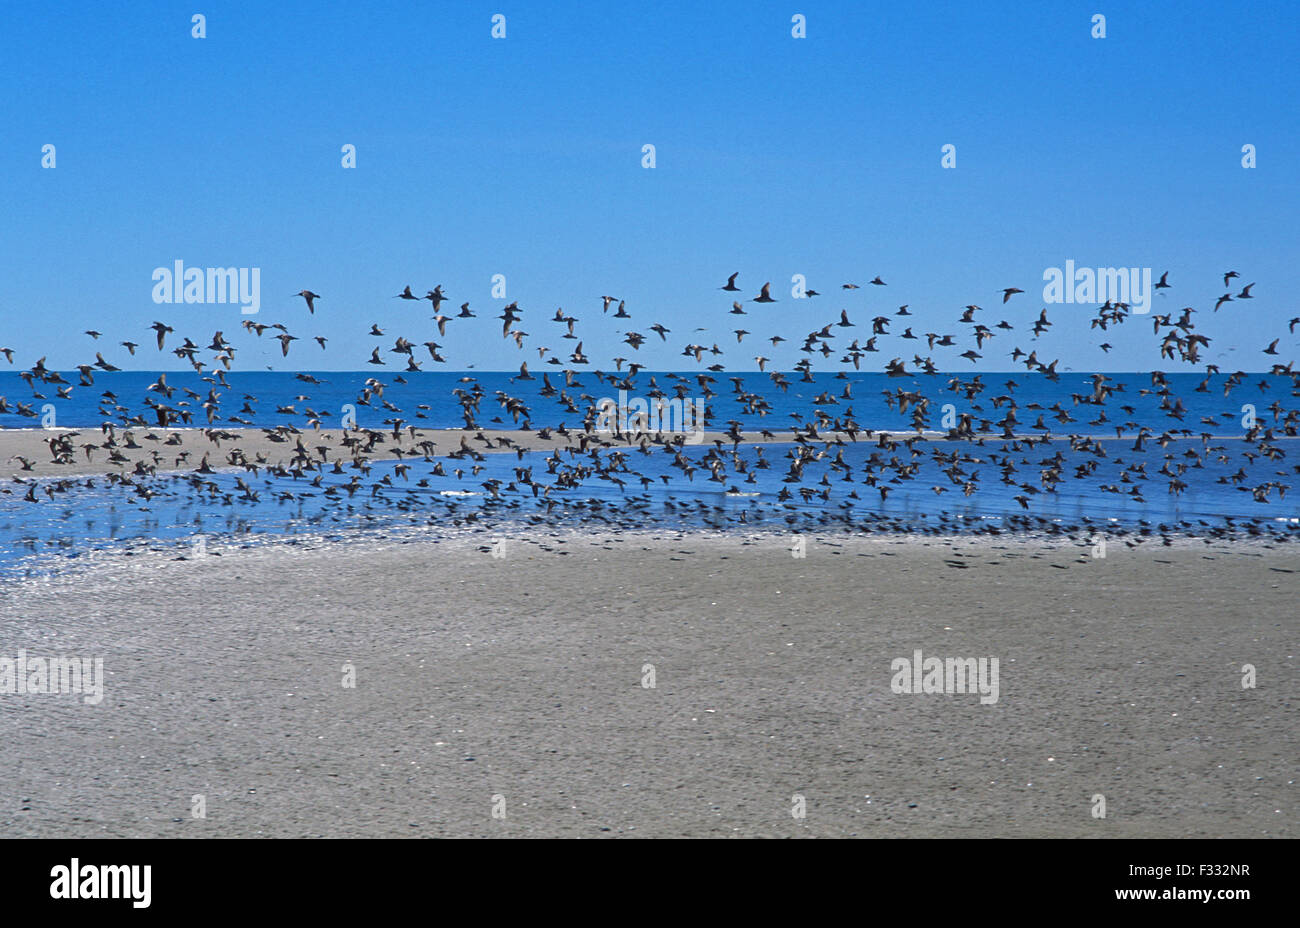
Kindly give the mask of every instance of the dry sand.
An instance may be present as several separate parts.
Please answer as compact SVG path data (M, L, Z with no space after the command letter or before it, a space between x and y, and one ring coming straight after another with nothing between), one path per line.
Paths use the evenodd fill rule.
M507 537L500 559L487 551L492 534L224 550L186 561L160 553L95 555L93 563L53 578L0 583L0 655L103 657L107 696L95 707L75 695L0 695L6 774L0 781L0 834L7 836L1300 836L1296 791L1300 558L1291 546L1111 543L1104 560L1080 546L1032 539L943 541L809 535L806 559L792 558L788 536L539 533ZM978 696L893 694L890 662L919 648L929 657L999 657L999 701L981 706ZM1242 665L1257 667L1258 688L1242 689ZM191 817L193 796L205 796L206 819ZM1106 818L1093 818L1093 795L1105 795ZM806 797L806 818L791 816L794 795ZM347 662L355 666L356 688L341 685ZM644 664L654 665L655 688L643 687ZM504 798L505 819L493 818L494 796Z

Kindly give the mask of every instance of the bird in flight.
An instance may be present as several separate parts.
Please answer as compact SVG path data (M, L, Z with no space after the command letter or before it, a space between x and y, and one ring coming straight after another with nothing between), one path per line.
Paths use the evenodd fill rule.
M309 290L305 289L294 295L303 297L308 307L311 314L314 314L314 300L322 298L321 296Z
M173 328L159 321L155 321L151 327L154 329L157 335L157 342L158 350L162 350L164 345L165 334L174 332Z

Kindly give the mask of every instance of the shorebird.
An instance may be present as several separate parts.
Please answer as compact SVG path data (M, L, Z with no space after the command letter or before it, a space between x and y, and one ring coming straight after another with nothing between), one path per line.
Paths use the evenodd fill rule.
M321 299L320 295L305 289L293 295L295 295L303 297L309 310L309 313L314 314L314 300Z
M883 368L887 376L909 381L885 393L888 410L909 418L916 437L902 438L899 432L873 434L855 421L851 410L843 407L853 400L848 381L839 395L820 386L811 387L803 402L812 406L796 411L791 460L795 494L788 485L772 499L779 502L801 498L814 506L840 502L852 513L864 485L880 491L882 503L888 503L892 493L930 484L917 481L921 466L939 467L949 478L929 487L938 494L958 485L966 498L979 491L975 457L960 447L939 446L928 449L921 436L934 425L926 413L935 397L912 380L915 374L938 374L939 366L934 359L916 354L910 371L902 358L894 358ZM525 463L525 448L511 445L510 452L519 454L520 466L515 478L492 479L481 484L504 511L521 508L528 495L542 501L539 519L548 517L560 502L549 494L562 491L570 495L594 477L611 483L621 491L639 481L643 489L669 477L638 473L633 460L614 464L607 454L621 454L613 443L592 431L595 395L584 391L573 365L591 364L581 341L566 363L562 355L549 354L546 346L533 345L548 363L562 367L563 384L554 383L543 373L537 394L514 398L498 393L502 411L526 428L529 418L543 413L527 405L557 403L559 409L586 420L584 429L542 428L536 434L557 440L555 457L548 460L549 473L535 478ZM308 478L293 490L273 490L282 503L317 496L328 506L365 488L371 491L373 505L410 506L415 500L400 501L391 495L395 489L393 478L407 480L406 464L378 480L369 477L371 461L382 455L398 458L413 454L434 460L434 445L427 441L412 448L416 427L409 424L410 440L397 444L404 434L400 391L408 382L400 373L385 379L369 378L356 401L357 407L384 407L394 446L384 450L384 433L348 428L339 446L356 469L356 476L341 486L326 487L322 479L326 471L294 435L293 425L281 424L268 436L270 441L296 443L300 450L282 461L262 452L245 455L236 443L224 463L256 473L260 467L279 477ZM1017 397L1017 383L1008 379L1001 395L992 398L993 409L1001 409L1002 420L993 422L995 414L985 413L979 397L984 387L977 372L967 376L953 374L946 389L960 399L964 410L957 425L943 430L958 441L975 442L985 451L977 452L1003 483L1016 488L1016 500L1024 510L1069 478L1074 464L1067 465L1061 453L1043 460L1042 473L1031 480L1017 476L1017 465L1024 468L1037 447L1050 446L1066 437L1052 435L1047 420L1067 426L1075 421L1059 399L1048 406ZM1222 409L1213 415L1200 415L1202 443L1191 448L1196 432L1181 426L1190 411L1174 393L1176 381L1153 370L1151 387L1141 391L1151 405L1150 414L1174 420L1167 428L1134 422L1136 406L1121 406L1129 421L1113 423L1118 437L1137 435L1136 451L1164 453L1164 461L1153 462L1167 479L1171 495L1188 491L1190 469L1210 464L1216 455L1226 463L1230 453L1210 435L1224 416ZM163 376L146 393L145 410L131 410L111 391L103 391L98 403L106 424L146 430L155 422L163 429L186 423L197 407L207 416L211 440L220 448L221 442L238 440L219 431L222 391L230 389L221 367L202 376L210 388L208 397L182 386L169 385ZM754 483L755 472L770 466L766 458L727 458L722 439L693 453L661 436L644 436L629 447L639 453L665 453L678 462L668 464L688 479L698 470L736 495L745 483ZM815 383L813 359L839 357L841 363L860 371L862 360L877 350L877 340L889 340L888 317L879 315L872 320L872 335L863 345L857 340L841 352L833 352L830 344L835 328L852 326L844 309L836 322L815 321L803 342L802 359L791 367L805 384ZM1103 455L1094 435L1070 433L1070 452L1082 460L1074 476L1082 480L1097 471L1101 492L1120 493L1140 502L1147 461L1120 461L1118 455ZM1185 307L1178 318L1172 314L1153 316L1153 329L1163 359L1198 364L1198 352L1208 349L1211 339L1195 329L1193 307ZM705 343L687 345L682 354L697 364L713 361L696 375L670 374L666 391L652 379L647 389L651 397L671 396L674 391L683 398L698 388L712 404L714 380L710 375L724 370L724 351L716 342L709 348L704 336L691 336ZM1300 429L1300 411L1289 411L1275 401L1270 422L1256 424L1243 438L1250 463L1278 460L1274 432L1294 437ZM69 398L75 386L91 386L97 369L117 370L97 353L97 363L72 365L81 374L81 384L69 384L42 359L18 375L41 400L48 383L57 387L58 400ZM976 363L987 340L996 334L993 328L974 321L980 307L969 303L961 320L972 325L973 348L953 335L925 332L929 350L960 346L964 351L956 356ZM565 503L583 518L635 517L650 506L649 498L627 496L609 507L595 499L573 498ZM123 465L123 474L148 475L161 462L155 450L136 461L126 455L142 448L128 436L124 442L106 431L110 465ZM1095 375L1090 386L1074 396L1074 406L1097 411L1088 425L1096 427L1109 421L1103 407L1112 392L1122 392L1126 383L1110 383L1104 375ZM696 512L706 525L723 525L746 521L751 509L731 514L700 500L686 501L670 499L664 505L665 512ZM872 439L872 453L858 487L836 500L838 479L858 476L842 457L848 445L863 436ZM478 403L488 395L468 369L455 391L469 429L478 429ZM1264 505L1282 496L1286 486L1276 479L1282 472L1268 474L1265 480L1250 480L1245 466L1233 483ZM771 405L750 379L733 377L735 397L748 416L771 414ZM613 360L618 373L592 372L598 382L629 391L639 389L635 380L645 366L618 357ZM429 476L456 480L477 474L483 456L461 440L461 451L452 453L452 460L472 459L472 467L443 470L439 460ZM1036 353L1013 347L1012 362L1024 359L1027 370L1051 382L1064 377L1056 371L1061 361L1040 362ZM292 404L276 403L277 414L295 419L300 415L313 430L322 428L322 412L302 406L309 398L300 394ZM1069 533L1071 526L1023 513L1001 523L1005 527L1034 527L1054 534ZM1126 304L1107 302L1090 322L1090 329L1122 324L1130 310ZM512 327L521 317L517 304L511 304L502 315L503 335L524 349L527 333ZM267 328L274 331L286 358L288 343L295 339L282 324L264 325L245 321L240 329L260 336ZM230 367L236 347L217 332L208 347L223 367ZM753 358L761 375L782 391L788 391L791 382L779 371L768 372L769 360L760 355ZM245 394L243 409L225 421L252 427L257 398ZM420 368L413 357L414 342L399 336L390 352L407 355L406 371L415 372ZM203 350L187 336L173 353L204 370L196 354ZM244 495L228 494L225 505L254 501L259 486L242 480L236 486ZM0 413L38 419L39 413L26 402L13 407L0 398ZM1300 377L1290 364L1272 364L1273 377L1290 377L1291 390L1300 389ZM146 500L155 490L129 480L122 484L134 499ZM1248 387L1247 375L1237 371L1224 380L1224 396L1235 387ZM52 438L49 445L56 460L75 452L75 446ZM723 435L733 441L733 456L739 451L742 421L729 420L730 430ZM1043 309L1032 327L1035 339L1047 336L1051 325ZM802 468L815 460L828 464L827 472L805 481ZM1017 409L1037 412L1037 421L1025 431L1018 426ZM622 341L639 351L646 338L637 332L619 332ZM1194 392L1210 394L1210 377L1220 373L1214 364L1205 365L1205 378ZM577 340L575 319L559 311L556 319L568 327L567 337ZM840 516L828 507L816 513L819 524L828 525ZM939 513L939 523L920 531L939 531L954 524L946 513ZM453 520L463 525L477 520L481 514L458 511ZM862 516L860 509L857 516L877 524L888 524L889 513ZM196 481L213 473L206 456L197 469ZM436 341L424 343L434 361L443 362ZM1276 380L1260 379L1257 386L1264 394L1276 388ZM171 327L156 323L160 351ZM416 406L416 419L424 419L433 407L426 402ZM332 445L327 437L317 449L323 463ZM649 328L665 342L669 329L657 323ZM1276 338L1263 351L1276 358L1281 340ZM523 363L515 380L535 380ZM295 376L302 383L321 384L317 379L301 372ZM909 326L898 337L906 341L918 338ZM1015 328L1005 319L996 325L996 331L1011 331ZM505 445L480 433L476 443ZM774 348L786 340L781 334L767 337ZM373 348L369 363L383 365L377 348ZM772 301L768 283L757 301ZM1300 316L1291 319L1287 330L1294 335ZM732 329L740 344L749 330ZM1155 289L1168 289L1167 271ZM583 455L571 466L562 455ZM1250 299L1251 284L1235 299ZM325 336L314 336L324 351L328 346ZM344 473L338 460L332 462L336 476ZM1214 308L1235 298L1229 291ZM619 318L631 318L620 301ZM446 318L437 314L435 320L444 331ZM743 306L733 302L733 314L743 314ZM383 336L377 325L371 325L371 336ZM1098 345L1105 354L1113 346L1107 341ZM769 441L775 437L770 430L758 430ZM1003 289L1005 303L1016 288ZM910 315L904 303L895 315ZM32 486L29 502L40 502ZM834 375L841 380L848 378L843 368ZM605 302L605 312L616 301L611 297ZM1101 468L1115 467L1103 478ZM1175 454L1179 441L1189 442ZM130 351L135 343L120 343ZM734 288L737 274L727 281ZM884 286L879 276L871 283ZM829 371L816 370L819 379ZM52 488L42 492L53 499ZM172 404L173 395L185 397ZM502 424L501 415L490 420ZM416 485L428 487L426 479Z
M505 307L503 314L496 318L504 320L503 329L503 338L508 336L514 322L520 321L521 317L518 308L517 302L512 302Z

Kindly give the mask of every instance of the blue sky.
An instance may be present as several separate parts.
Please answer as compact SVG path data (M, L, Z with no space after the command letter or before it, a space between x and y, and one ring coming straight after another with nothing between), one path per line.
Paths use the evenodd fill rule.
M1300 115L1297 5L1186 3L655 3L235 4L5 4L0 9L4 112L0 164L0 345L15 348L15 369L39 358L64 370L101 352L125 368L177 367L175 356L115 347L124 338L147 345L154 318L205 345L217 328L239 347L237 367L357 369L370 354L369 324L418 342L436 338L451 368L514 369L541 345L567 350L554 310L577 316L586 353L601 367L619 353L657 368L692 367L677 355L688 340L721 345L729 370L752 369L759 353L788 368L804 335L848 312L865 339L870 317L910 304L913 332L970 333L956 321L967 302L1017 326L988 344L979 369L942 348L933 355L942 368L1008 370L1014 345L1080 370L1182 369L1159 359L1147 319L1104 333L1087 329L1087 307L1048 307L1054 330L1034 344L1027 329L1040 310L1043 269L1059 265L1151 267L1174 284L1153 311L1197 307L1213 340L1205 358L1231 369L1266 369L1262 347L1280 335L1280 361L1295 357L1300 338L1284 331L1297 306ZM154 306L151 271L179 260L187 265L260 267L262 310L252 318L227 305ZM456 321L438 338L427 305L388 299L408 283L420 294L440 283L455 307L467 299L481 318ZM528 349L502 340L490 282L500 273L523 310ZM638 354L619 342L622 325L600 314L601 294L626 298L634 329L652 336ZM746 301L769 279L779 303L728 316L731 295L715 289L735 270ZM302 339L283 363L277 345L240 331L242 319L283 323ZM1209 313L1230 267L1256 283L1254 300ZM799 272L824 296L792 301L789 279ZM874 367L918 345L884 338ZM324 295L314 318L292 294L305 287ZM791 38L791 14L807 16L807 39ZM490 38L492 14L506 15L507 39ZM940 168L942 145L956 145L957 169ZM206 15L207 38L191 38L192 13ZM1258 168L1242 169L1241 146L1256 145ZM357 169L340 167L344 143L357 146ZM1107 15L1107 38L1090 37L1095 12ZM656 145L657 167L641 168L641 145ZM658 321L674 330L662 347L647 327ZM41 147L56 145L57 168L41 168ZM889 286L841 292L880 274ZM1023 288L1003 313L999 288ZM777 334L792 340L779 351L761 338ZM736 347L735 319L753 333Z

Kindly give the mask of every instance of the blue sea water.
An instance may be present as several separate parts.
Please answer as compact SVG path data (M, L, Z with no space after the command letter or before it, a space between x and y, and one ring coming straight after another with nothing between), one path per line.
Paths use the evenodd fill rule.
M132 416L142 416L146 426L158 427L157 417L144 401L149 398L190 414L190 420L174 426L205 427L310 427L308 409L319 414L323 428L339 428L346 404L354 406L357 426L382 430L394 417L421 428L462 428L467 423L454 391L483 390L475 425L487 429L520 427L501 404L505 396L518 397L530 411L533 426L580 423L582 410L600 398L618 399L618 389L591 371L578 373L570 387L558 369L533 371L534 380L521 380L511 372L440 371L419 373L238 371L224 373L228 389L211 374L190 370L166 372L166 384L177 392L169 399L148 388L158 381L159 371L95 372L92 386L80 386L77 371L62 375L73 386L67 399L58 396L53 385L37 383L42 399L14 371L0 371L0 396L28 405L38 418L0 412L0 428L38 428L42 411L49 405L57 428L98 428L106 419L123 424ZM1021 427L1032 426L1039 410L1027 408L1036 402L1045 410L1058 403L1080 421L1069 424L1046 418L1054 434L1112 432L1112 425L1130 421L1161 431L1177 427L1242 434L1243 405L1251 404L1266 425L1274 416L1261 410L1276 402L1290 410L1298 393L1289 377L1251 373L1225 396L1226 375L1210 375L1203 393L1195 389L1207 376L1199 373L1166 373L1170 393L1183 401L1186 411L1180 422L1161 410L1150 373L1107 373L1108 384L1117 390L1104 407L1073 405L1072 396L1093 394L1093 373L1065 372L1055 381L1028 371L978 374L985 390L972 400L965 389L978 375L954 372L893 378L879 372L814 373L807 383L796 373L781 374L789 386L780 389L768 373L637 372L628 395L650 397L656 389L673 398L678 377L685 382L687 398L706 398L711 427L725 429L730 420L740 421L742 428L781 430L810 420L815 407L835 419L851 409L855 420L871 429L906 429L912 427L911 410L902 413L886 404L885 393L918 392L930 399L930 426L938 429L943 404L952 403L955 410L998 420L1006 409L995 409L991 398L1008 394L1019 402ZM383 397L357 404L368 380L383 384ZM201 404L214 388L222 401L211 422ZM1111 421L1091 428L1086 425L1104 408ZM697 378L712 378L710 399ZM545 398L543 373L556 391ZM743 396L760 396L766 405L758 407ZM1200 417L1215 418L1219 425L1204 427ZM396 413L380 405L385 400L402 410ZM1119 409L1124 404L1134 407L1131 415ZM605 371L620 379L627 373Z
M577 455L541 451L433 461L407 458L408 474L398 475L391 461L372 461L370 474L322 472L319 487L308 479L226 471L204 476L183 472L136 479L134 488L109 487L107 478L42 478L40 489L60 483L63 491L26 502L26 488L11 484L0 498L0 568L13 567L34 554L74 559L88 551L144 541L186 547L200 534L211 547L307 533L341 538L411 526L567 524L603 527L700 526L728 529L915 531L1014 531L1058 525L1197 533L1233 520L1282 537L1300 535L1300 497L1272 488L1265 503L1256 500L1251 488L1270 481L1287 487L1296 473L1292 437L1275 436L1283 457L1267 461L1244 439L1243 406L1250 403L1263 426L1276 425L1293 403L1291 379L1252 374L1224 396L1224 376L1212 377L1200 393L1203 375L1169 374L1170 392L1186 406L1180 421L1163 411L1150 374L1107 374L1117 391L1103 407L1073 401L1092 392L1092 375L1065 373L1056 383L1036 374L983 374L984 392L968 399L969 374L952 389L953 374L893 379L881 374L815 375L812 384L786 373L789 388L781 391L766 374L715 375L708 427L781 430L810 421L817 408L833 419L850 415L863 428L913 430L912 415L886 405L884 392L913 391L930 398L928 428L939 428L944 404L987 420L1002 418L990 399L1014 390L1022 434L1043 414L1054 441L1007 452L1003 440L925 441L883 449L872 436L807 461L799 482L787 481L793 444L746 445L686 445L681 454L693 469L689 476L659 449L647 456L629 446ZM568 387L559 375L550 381L569 398L539 395L543 380L519 381L512 374L471 372L380 375L384 399L401 410L355 404L369 373L315 373L316 385L282 372L228 374L216 427L293 425L306 430L305 408L320 414L323 427L337 429L344 404L353 403L359 426L380 430L395 416L423 428L463 427L465 420L453 390L484 390L476 423L485 429L517 427L498 403L498 393L523 399L531 426L577 425L590 402L618 391L584 372ZM122 424L146 408L141 402L157 372L98 374L94 387L74 388L69 399L23 401L53 404L58 428L97 429L106 417ZM1193 436L1135 449L1133 425L1116 439L1114 424L1146 425L1155 434L1186 427ZM650 395L654 385L672 396L672 374L640 372L631 395ZM210 384L193 372L167 374L167 384L206 396ZM13 404L32 389L12 374L0 374L0 392ZM1095 435L1104 454L1070 448L1066 433ZM6 429L37 424L12 413L0 417ZM570 489L556 483L556 473L582 474ZM710 454L725 461L719 478L711 479ZM1064 424L1053 418L1057 404L1078 421ZM99 405L106 388L121 411ZM1010 484L1000 480L1008 463L1015 468ZM1111 421L1090 426L1104 408ZM522 478L530 473L540 487L537 493ZM1172 473L1186 486L1170 491ZM166 403L179 409L180 390ZM754 397L769 405L760 416ZM696 374L679 373L695 387Z

